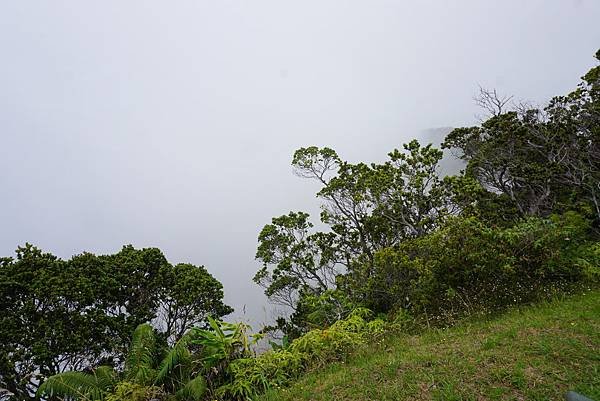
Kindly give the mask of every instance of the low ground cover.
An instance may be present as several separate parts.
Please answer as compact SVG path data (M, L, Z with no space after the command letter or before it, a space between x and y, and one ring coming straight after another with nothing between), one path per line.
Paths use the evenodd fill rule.
M432 329L418 335L399 334L385 336L361 349L349 359L309 373L289 388L270 391L260 399L267 401L284 400L562 400L567 390L574 390L600 401L600 290L594 291L534 306L516 308L504 315L492 319L469 321L449 329Z

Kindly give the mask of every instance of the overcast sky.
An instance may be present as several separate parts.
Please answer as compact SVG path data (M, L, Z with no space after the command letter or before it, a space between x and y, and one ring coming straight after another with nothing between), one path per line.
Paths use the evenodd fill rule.
M478 111L472 100L479 84L537 103L574 88L582 74L595 64L592 56L600 46L600 0L429 1L327 0L281 1L141 1L0 1L0 256L13 256L16 246L29 242L64 258L83 251L114 253L124 244L160 248L172 263L185 262L204 265L225 285L226 301L257 323L268 317L262 292L250 280L259 265L254 260L257 232L274 216L293 210L318 211L315 186L291 174L290 161L295 148L312 145L333 147L344 159L373 161L428 129L472 124Z

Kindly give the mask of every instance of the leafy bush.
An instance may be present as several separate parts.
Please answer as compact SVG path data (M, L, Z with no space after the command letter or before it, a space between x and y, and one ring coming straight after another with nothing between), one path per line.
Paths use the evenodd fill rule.
M406 309L417 315L442 319L482 311L498 310L512 304L531 301L543 295L579 282L598 279L599 245L589 242L589 222L573 211L559 216L552 216L548 219L528 218L508 228L488 226L474 217L453 219L443 228L429 235L403 243L397 247L384 249L376 254L374 273L366 286L368 306L378 310Z
M307 369L317 367L331 361L345 358L352 350L386 330L387 325L382 319L372 319L372 312L363 308L355 309L346 319L338 321L326 329L315 329L292 341L288 348L269 351L254 358L245 358L234 361L228 366L232 378L231 382L221 387L218 392L222 397L237 399L248 399L271 388L275 388L286 385L293 379Z
M167 395L161 387L155 386L144 386L139 384L123 381L116 386L113 392L106 396L105 401L135 401L158 400L166 400Z
M85 372L70 371L51 376L40 385L37 395L41 397L55 397L72 400L85 401L140 401L153 399L158 400L199 401L214 393L214 389L228 381L227 369L232 360L252 355L250 350L251 342L246 334L247 326L242 323L233 324L217 321L209 317L210 329L191 328L171 349L161 345L156 331L148 324L139 325L135 330L123 371L119 372L108 366L101 366L89 373Z
M574 255L575 264L584 276L586 278L591 282L600 282L600 242L596 242L582 246L578 255Z

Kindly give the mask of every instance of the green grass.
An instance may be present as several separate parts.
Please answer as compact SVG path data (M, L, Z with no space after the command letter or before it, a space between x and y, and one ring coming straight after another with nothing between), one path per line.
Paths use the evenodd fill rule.
M358 351L345 362L339 362L309 373L289 388L272 391L262 396L263 401L298 400L542 400L563 400L566 390L574 390L600 401L600 291L596 290L562 300L514 310L492 320L463 323L459 326L443 330L431 330L418 335L396 334L380 339Z

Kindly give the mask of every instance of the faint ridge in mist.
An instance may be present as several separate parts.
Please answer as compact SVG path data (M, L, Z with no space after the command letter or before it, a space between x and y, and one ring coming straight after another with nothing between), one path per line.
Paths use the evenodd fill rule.
M441 148L441 145L445 138L454 128L452 127L439 127L435 128L430 128L422 131L420 138L421 145L426 145L431 143L434 147ZM458 174L465 166L464 162L456 157L451 150L444 149L444 156L440 163L440 172L442 176Z

